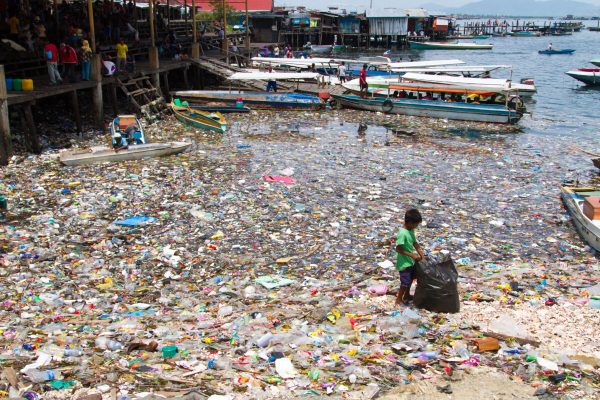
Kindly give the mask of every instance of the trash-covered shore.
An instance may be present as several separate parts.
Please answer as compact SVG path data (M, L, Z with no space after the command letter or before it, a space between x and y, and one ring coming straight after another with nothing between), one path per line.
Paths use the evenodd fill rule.
M592 165L563 138L524 134L519 129L346 111L317 113L254 112L244 116L228 116L230 130L223 136L184 127L170 118L146 128L149 141L193 140L191 150L174 157L78 167L60 166L56 150L29 157L19 156L1 171L0 190L9 204L0 228L0 341L0 390L15 398L133 399L182 396L186 399L222 399L322 397L364 399L410 393L413 384L447 397L464 382L498 373L511 382L514 398L600 399L600 300L599 264L569 222L558 195L562 179L593 180ZM410 307L394 307L393 295L399 283L390 247L380 245L400 227L405 208L418 207L426 221L416 234L430 254L450 254L458 267L461 310L458 314L437 314ZM76 147L108 141L104 136L75 142Z

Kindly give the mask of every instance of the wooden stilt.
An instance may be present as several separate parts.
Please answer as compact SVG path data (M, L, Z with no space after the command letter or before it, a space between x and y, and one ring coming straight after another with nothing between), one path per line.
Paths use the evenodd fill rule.
M32 102L28 102L23 104L22 109L22 118L23 126L25 134L25 143L27 151L37 154L41 153L41 148L32 112Z
M0 165L8 165L8 160L12 153L12 140L10 130L6 84L4 70L4 66L0 64Z
M114 83L109 85L110 94L111 102L113 113L113 117L116 117L118 114L117 97L116 86Z
M75 90L71 92L71 105L73 110L74 118L76 123L77 131L80 135L83 131L82 127L82 123L79 104L78 95L76 90Z
M92 93L93 113L95 125L98 127L103 127L104 112L103 107L102 75L101 72L101 55L94 55L91 61L91 79L96 82L96 86L92 88Z
M163 95L164 99L168 102L170 102L171 99L169 86L168 71L165 71L163 74Z
M186 66L183 70L183 74L184 86L186 90L189 90L188 70L189 68Z

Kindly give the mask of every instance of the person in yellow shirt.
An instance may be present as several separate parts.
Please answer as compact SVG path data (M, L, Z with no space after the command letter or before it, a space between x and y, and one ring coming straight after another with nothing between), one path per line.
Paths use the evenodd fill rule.
M124 71L126 70L126 66L128 47L125 43L123 39L122 38L116 46L117 56L117 70L120 71Z
M18 39L19 31L19 26L20 22L17 16L16 15L12 15L9 19L8 21L10 30L9 33L10 33L10 37L13 41Z

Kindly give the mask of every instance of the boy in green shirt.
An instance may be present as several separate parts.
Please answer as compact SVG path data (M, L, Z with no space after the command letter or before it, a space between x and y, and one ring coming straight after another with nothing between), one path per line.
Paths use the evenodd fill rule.
M404 226L398 231L395 244L395 249L397 254L396 267L400 274L401 285L397 297L395 304L400 305L401 303L406 304L409 302L409 294L412 283L415 277L415 263L425 259L421 247L417 241L414 231L422 221L422 217L420 213L417 209L410 209L406 211L404 219Z

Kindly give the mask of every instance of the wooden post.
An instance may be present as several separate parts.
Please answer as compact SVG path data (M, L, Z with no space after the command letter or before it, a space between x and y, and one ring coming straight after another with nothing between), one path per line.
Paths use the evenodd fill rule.
M168 75L168 71L165 71L163 74L163 96L167 102L170 102L171 98L170 93L169 82Z
M192 30L193 38L191 51L191 55L193 59L198 59L200 56L200 49L199 44L197 41L197 32L196 11L195 0L192 0Z
M187 0L184 0L184 19L186 27L186 33L187 31L188 16L187 7Z
M167 28L169 31L170 27L170 16L171 12L170 7L170 0L167 0Z
M245 0L245 39L246 55L249 59L250 57L250 42L249 23L248 4L248 0ZM275 20L276 25L277 24L277 20ZM286 56L288 55L283 55Z
M12 140L10 130L8 107L7 92L4 69L4 65L0 65L0 165L7 165L9 157L12 153Z
M58 12L58 5L57 0L53 0L53 9L55 21L55 27L56 31L55 32L57 38L61 37L60 36L60 28Z
M149 8L149 20L151 39L151 48L155 48L155 38L154 25L154 21L153 0L149 0L148 2Z
M71 93L71 103L73 111L77 129L78 133L82 133L82 123L79 104L77 90L73 90Z
M92 93L93 113L95 125L98 127L103 127L103 121L104 117L103 108L102 75L101 70L101 56L98 54L94 54L90 66L91 78L96 84L92 89Z
M25 139L26 149L31 152L37 154L41 153L41 148L37 131L34 121L31 108L32 102L25 102L22 107L22 116L23 126L25 134Z
M183 74L184 86L186 90L189 90L189 86L188 73L189 66L186 66L183 70Z
M223 39L221 52L227 54L228 47L227 28L226 7L225 9L226 0L222 0L223 22L223 26L222 28L224 33L224 37Z
M94 17L92 0L88 0L88 15L90 30L90 46L92 50L92 52L96 53L95 36L95 30Z
M113 117L115 117L118 115L117 98L116 84L112 82L109 86L111 102L113 113Z

